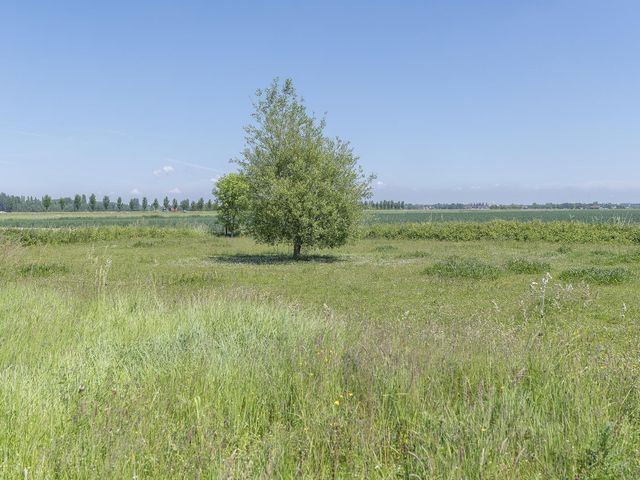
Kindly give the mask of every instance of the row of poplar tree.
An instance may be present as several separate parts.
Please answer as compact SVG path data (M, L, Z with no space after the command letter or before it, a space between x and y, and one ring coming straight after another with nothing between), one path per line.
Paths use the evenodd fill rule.
M113 202L108 195L99 200L95 194L87 196L83 194L77 194L73 197L62 197L54 200L50 195L45 195L41 198L9 195L0 192L0 211L15 212L62 211L143 211L174 210L208 211L213 210L214 206L211 200L205 201L203 197L194 201L187 199L179 201L175 197L171 200L166 196L161 204L157 198L150 202L146 196L141 199L134 197L125 202L120 196Z

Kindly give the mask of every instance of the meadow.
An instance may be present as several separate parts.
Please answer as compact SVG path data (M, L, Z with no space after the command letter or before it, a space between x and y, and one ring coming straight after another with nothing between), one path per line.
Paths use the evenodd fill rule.
M359 239L335 251L308 251L302 261L291 261L288 248L261 246L246 237L231 238L214 235L204 220L162 225L140 221L93 226L91 215L54 215L68 222L63 229L24 230L31 225L10 223L28 216L7 215L1 221L0 238L0 478L230 478L599 479L640 478L640 348L639 339L640 237L636 225L491 221L483 227L460 221L441 227L425 224L364 225ZM37 215L32 221L53 222L47 215Z

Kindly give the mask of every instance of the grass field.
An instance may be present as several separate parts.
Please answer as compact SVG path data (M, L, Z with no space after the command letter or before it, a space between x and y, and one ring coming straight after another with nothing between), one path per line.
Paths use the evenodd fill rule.
M259 247L249 239L212 236L206 228L159 228L151 223L133 227L47 232L48 241L27 243L0 230L0 478L298 478L597 479L640 478L640 304L640 245L633 242L603 241L472 240L458 241L364 238L335 251L308 252L305 261L291 262L288 248Z

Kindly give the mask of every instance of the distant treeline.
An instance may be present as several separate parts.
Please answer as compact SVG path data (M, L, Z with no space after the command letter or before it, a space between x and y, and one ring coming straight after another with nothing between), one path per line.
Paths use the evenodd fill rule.
M487 208L494 209L615 209L640 208L640 203L605 203L594 202L590 203L549 203L541 204L535 203L527 205L510 204L508 205L491 205Z
M192 201L187 198L179 201L175 198L171 200L166 196L161 202L156 198L150 201L146 196L141 199L132 196L126 203L121 197L117 197L114 202L108 195L98 199L95 194L86 195L77 193L74 197L63 197L55 199L46 194L41 198L30 196L17 196L9 195L0 192L0 211L11 212L75 211L156 211L161 210L204 211L213 210L213 204L211 199L206 201L202 198Z
M160 210L183 211L210 211L215 208L211 199L207 200L200 198L196 200L185 199L179 200L166 197L161 202L155 197L152 201L146 197L140 198L133 197L125 202L120 196L113 200L108 196L99 198L94 194L77 194L73 197L52 198L48 194L40 198L32 196L17 196L9 195L0 192L0 211L11 212L77 211L156 211ZM615 209L640 208L640 204L624 203L581 203L509 204L467 203L448 203L426 204L409 203L404 201L387 200L363 202L366 208L382 210L429 210L433 209L446 210L478 210L501 209L517 210L534 209Z
M407 204L403 201L384 200L380 201L366 201L363 203L365 207L373 209L390 210L395 210L410 209L414 206L411 204Z
M433 209L440 210L488 210L492 209L501 210L551 209L615 209L640 208L640 203L635 204L629 203L601 203L597 202L587 203L550 203L540 204L536 203L530 204L500 204L478 203L447 203L425 204L407 203L403 201L385 200L380 201L367 201L363 203L366 208L384 210L429 210Z

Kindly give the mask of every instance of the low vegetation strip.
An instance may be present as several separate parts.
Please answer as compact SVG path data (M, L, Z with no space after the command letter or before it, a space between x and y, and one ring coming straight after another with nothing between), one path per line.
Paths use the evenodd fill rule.
M206 228L220 233L222 230L217 220L217 214L210 212L198 214L175 213L149 213L133 212L128 214L124 213L113 213L97 212L95 213L77 213L73 214L59 213L23 214L19 213L0 216L0 228L71 228L117 226L132 226L166 228Z
M426 268L424 273L442 277L480 279L495 279L500 275L504 273L527 274L541 274L552 271L549 263L523 258L514 258L510 259L503 265L493 265L475 258L464 258L452 256L435 263Z
M501 270L494 266L475 259L464 259L456 257L450 257L427 268L424 273L446 277L457 277L477 279L486 278L495 278L500 274Z
M581 268L573 268L563 271L560 275L560 279L567 281L582 281L589 283L605 285L610 284L620 284L627 280L631 277L631 273L628 269L619 267L613 268L609 268L589 267Z
M24 265L19 268L18 272L21 276L38 277L46 277L51 276L57 274L63 274L69 272L69 268L65 265L61 264L49 263L31 263L33 264Z
M44 229L40 228L14 228L0 229L0 238L17 241L23 246L47 244L70 244L109 240L144 238L161 238L176 237L181 238L202 236L207 234L207 230L203 228L171 228L128 226L107 226L101 227L59 228Z
M588 243L592 242L628 244L640 244L640 226L636 225L612 224L594 224L575 222L549 222L533 221L529 222L507 221L498 220L484 223L474 222L412 223L362 226L360 230L361 237L371 239L381 238L388 239L460 241L496 240L505 241L544 241L562 243Z

